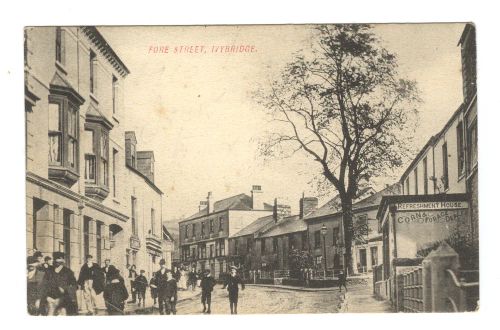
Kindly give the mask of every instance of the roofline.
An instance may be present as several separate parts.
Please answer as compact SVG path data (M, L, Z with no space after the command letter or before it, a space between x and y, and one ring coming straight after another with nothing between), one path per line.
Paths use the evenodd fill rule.
M113 49L98 30L95 26L83 26L81 27L84 32L98 48L108 60L113 67L124 77L130 73L130 71L123 62L118 56ZM106 51L110 55L106 57Z
M411 171L418 162L424 153L430 146L434 146L434 142L438 141L442 136L448 129L459 114L463 111L464 105L462 102L457 109L450 118L445 125L437 134L433 135L421 150L417 154L414 158L401 177L398 183L404 184L404 179Z
M474 29L475 31L475 27L474 23L470 22L468 22L465 27L457 44L457 46L463 43L464 39L471 29Z
M161 195L165 195L164 194L150 179L138 170L128 164L126 164L126 167L133 172L137 174L145 180L148 185Z

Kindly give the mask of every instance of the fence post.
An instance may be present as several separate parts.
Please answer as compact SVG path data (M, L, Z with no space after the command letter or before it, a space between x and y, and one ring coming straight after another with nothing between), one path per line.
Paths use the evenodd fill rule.
M453 282L449 280L449 274L447 274L447 270L457 271L459 267L459 260L458 255L453 248L452 248L444 241L438 248L430 253L424 260L430 262L430 275L431 311L434 312L445 312L449 311L447 308L448 303L446 298L457 296L452 294L453 290L461 290L455 287ZM424 293L428 290L424 287Z

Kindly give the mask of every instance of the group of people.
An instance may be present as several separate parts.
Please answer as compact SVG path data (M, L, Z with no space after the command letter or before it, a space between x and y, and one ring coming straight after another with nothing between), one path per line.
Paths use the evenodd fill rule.
M89 315L97 314L96 301L96 295L103 293L107 311L109 315L123 314L124 304L128 297L128 292L124 284L124 280L118 269L110 264L110 260L106 260L102 269L96 262L94 264L92 255L87 255L85 264L81 267L78 279L70 268L65 265L65 254L61 252L54 252L52 258L48 256L43 256L41 252L37 251L27 258L28 273L27 278L27 294L28 312L32 315L78 315L78 307L77 290L81 290L83 294L82 303Z
M32 315L77 315L79 310L77 291L81 290L82 296L80 309L86 310L88 315L93 315L97 314L96 296L102 293L108 315L124 315L125 304L129 296L124 279L117 268L107 258L103 267L95 263L92 255L87 255L84 263L81 268L77 279L73 271L65 265L65 254L61 252L54 252L52 256L45 256L37 250L33 255L27 258L27 292L28 312ZM184 289L201 287L201 302L203 306L203 313L211 314L211 295L216 283L209 270L196 273L192 271L188 274L184 269L178 270L167 269L165 260L161 258L159 270L153 274L152 278L148 282L143 269L138 275L133 264L129 269L129 277L132 296L130 303L134 303L138 300L140 306L145 307L146 291L149 285L154 305L158 304L160 314L176 314L177 294L179 287L178 283L183 281L182 277L185 276L186 285L180 285ZM228 290L231 314L237 314L239 285L244 290L244 283L238 275L236 267L232 267L230 273L225 279L223 288Z

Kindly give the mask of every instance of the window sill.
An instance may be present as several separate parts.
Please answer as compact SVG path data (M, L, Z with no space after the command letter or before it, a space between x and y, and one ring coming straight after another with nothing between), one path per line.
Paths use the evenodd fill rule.
M85 186L85 195L89 197L97 200L102 201L107 197L109 193L109 189L107 187L94 184L90 183L86 183Z
M70 187L75 184L78 180L80 175L71 169L65 167L54 165L49 165L48 175L50 179L63 184Z
M89 95L91 99L92 100L97 104L99 104L99 102L96 95L91 92L90 94L89 92Z
M60 70L64 75L67 75L67 71L64 65L60 62L56 60L55 63L56 68Z

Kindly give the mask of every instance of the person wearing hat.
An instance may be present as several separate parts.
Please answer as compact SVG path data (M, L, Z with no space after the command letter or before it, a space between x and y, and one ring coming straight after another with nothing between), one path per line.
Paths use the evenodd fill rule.
M52 258L49 256L45 256L43 265L42 265L45 271L46 271L52 268Z
M84 304L87 310L87 315L92 315L97 312L96 303L96 296L102 292L104 288L104 276L98 264L93 262L93 255L86 255L86 263L82 265L79 276L78 280L78 284L83 291Z
M155 273L155 280L154 284L156 285L158 292L159 310L161 315L168 314L172 312L175 314L175 306L177 299L177 284L170 270L166 269L166 263L164 259L161 259L159 263L160 263L160 270Z
M346 281L346 277L343 271L341 270L338 275L338 283L340 293L342 290L342 286L344 287L346 292L347 292Z
M209 314L211 313L211 294L216 283L215 279L211 276L211 272L207 269L201 281L201 287L202 291L201 296L201 301L203 305L203 311L201 312ZM208 304L208 308L207 310L207 306Z
M136 278L135 282L135 286L137 291L138 297L138 305L141 306L141 302L142 302L142 306L145 307L145 295L148 284L148 281L144 274L145 274L145 270L140 270L140 275Z
M238 285L241 285L242 290L244 290L245 286L242 280L237 274L237 268L234 266L230 266L230 274L226 278L226 280L224 284L223 289L227 287L229 294L229 298L231 314L237 314L238 297L239 289Z
M103 294L105 302L108 315L123 315L124 313L125 303L128 298L128 292L125 285L123 277L120 275L120 271L114 267L109 269L106 279L107 279L107 284L104 289L104 294Z
M65 266L65 254L62 252L53 252L53 268L47 271L40 285L40 292L38 301L45 299L47 300L48 308L48 315L75 315L78 313L78 309L76 296L77 282L72 270Z
M40 306L39 295L39 289L45 273L38 269L38 260L33 256L29 256L27 259L27 299L28 313L31 315L38 315L43 314L42 310L42 306Z

